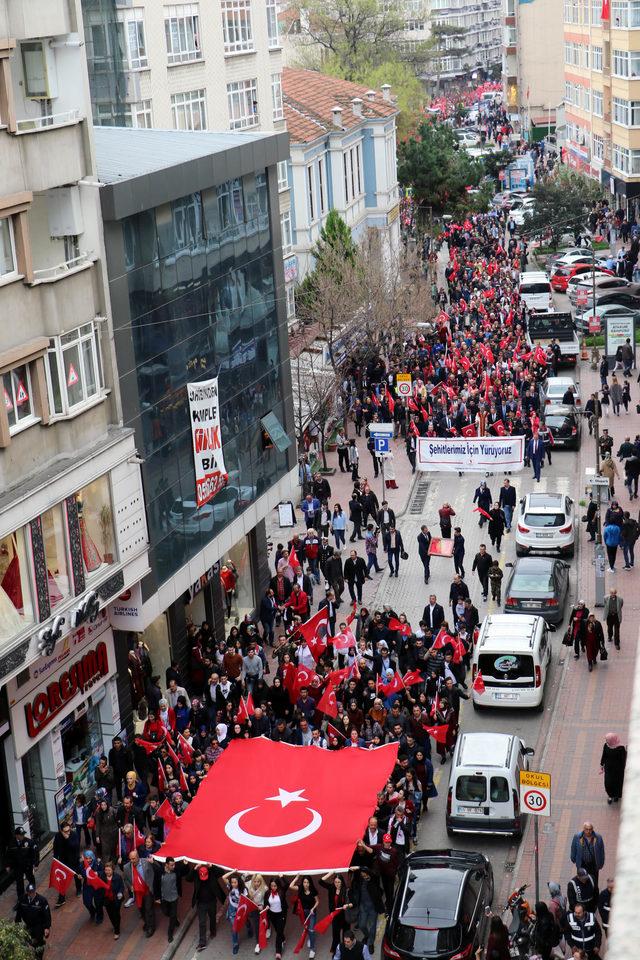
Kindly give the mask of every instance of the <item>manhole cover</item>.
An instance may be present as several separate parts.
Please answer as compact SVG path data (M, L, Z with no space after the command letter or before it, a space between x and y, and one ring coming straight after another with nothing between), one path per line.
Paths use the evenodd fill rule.
M415 515L419 514L423 511L425 504L429 488L429 482L418 482L409 511L410 515Z

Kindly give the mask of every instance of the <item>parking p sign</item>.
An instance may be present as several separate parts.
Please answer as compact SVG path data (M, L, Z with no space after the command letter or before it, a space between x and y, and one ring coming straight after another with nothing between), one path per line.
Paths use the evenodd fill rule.
M520 800L522 809L530 814L538 816L550 816L550 799L551 779L549 774L535 771L522 771L520 773Z

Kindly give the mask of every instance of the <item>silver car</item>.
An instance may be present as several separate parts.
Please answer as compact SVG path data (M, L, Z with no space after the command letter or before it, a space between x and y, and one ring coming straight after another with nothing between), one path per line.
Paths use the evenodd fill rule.
M575 549L575 519L572 499L563 493L530 493L520 501L520 511L516 524L516 556L532 554L573 556Z

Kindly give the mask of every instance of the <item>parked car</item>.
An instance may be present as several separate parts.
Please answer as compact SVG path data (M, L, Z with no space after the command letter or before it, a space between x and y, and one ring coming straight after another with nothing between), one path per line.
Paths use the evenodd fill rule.
M478 641L474 648L472 663L472 680L481 672L485 688L478 690L472 685L471 695L475 712L486 707L544 710L544 690L551 658L551 646L548 624L542 616L521 613L516 615L494 614L485 617L480 627Z
M516 523L516 555L521 558L529 553L551 555L558 554L573 557L575 549L575 530L574 501L568 496L560 493L544 492L528 494L520 500L520 511Z
M464 147L474 147L480 143L480 137L476 132L468 130L463 129L459 130L455 130L454 133L460 145Z
M387 922L381 950L382 960L424 960L472 960L477 949L485 943L488 930L487 908L492 904L494 892L493 872L489 859L481 853L446 849L434 851L417 851L407 857L399 871L399 881L392 909Z
M564 264L560 263L555 266L551 275L551 285L556 292L566 292L574 280L577 283L585 277L592 278L592 273L593 267L591 262L584 262L579 260L569 264ZM612 271L597 265L596 268L596 277L603 276L615 277Z
M615 292L624 291L629 285L625 279L616 276L612 272L601 270L596 272L595 280L596 300L604 292ZM586 294L588 300L592 298L594 282L590 269L586 274L575 278L574 282L569 283L567 291L571 305L576 307L580 295Z
M635 317L636 323L640 326L640 311L632 309L626 306L617 304L605 304L596 306L596 308L584 313L576 314L575 321L577 330L581 333L588 333L589 319L593 317L599 319L601 327L604 328L607 317Z
M579 449L581 440L581 416L573 405L550 404L543 409L543 419L553 438L554 446L570 449Z
M574 247L558 253L552 256L547 259L547 266L550 270L557 266L561 266L572 265L578 263L592 264L593 257L590 249L582 247ZM603 265L609 255L605 253L604 255L596 253L596 264Z
M569 585L569 565L561 560L540 556L534 557L522 557L516 561L510 574L506 585L504 606L505 613L524 613L541 616L549 623L558 624L563 621Z
M533 213L535 202L534 196L526 196L523 198L514 200L511 206L509 214L517 226L523 226L525 222L528 213Z
M227 485L220 490L212 500L198 508L195 500L185 500L179 497L175 500L169 512L168 520L170 528L187 539L196 536L201 532L211 533L216 525L228 522L236 517L241 510L255 499L255 487L251 486L238 487L231 485Z
M640 284L626 284L626 286L612 289L608 289L600 293L596 290L596 305L614 304L628 307L633 310L640 310ZM587 303L582 310L583 313L591 311L593 304L593 300L591 294Z
M540 400L542 408L551 404L557 405L562 403L565 394L569 387L573 387L575 404L577 407L581 407L581 399L580 386L571 377L563 376L556 377L548 377L546 381L539 386L540 396Z

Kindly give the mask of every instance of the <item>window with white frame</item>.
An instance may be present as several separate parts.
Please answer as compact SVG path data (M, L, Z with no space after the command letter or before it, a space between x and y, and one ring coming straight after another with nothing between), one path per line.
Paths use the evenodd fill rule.
M22 364L2 374L4 399L10 434L16 433L37 421L33 403L30 368L28 364Z
M569 81L565 81L565 103L572 104L573 100L573 84Z
M293 284L291 284L285 287L286 303L286 313L287 319L292 319L295 315L295 288Z
M310 222L313 222L316 218L317 213L316 209L315 196L314 169L314 165L310 164L306 169L306 183L307 189L308 209Z
M361 149L359 144L343 152L343 167L345 198L345 203L350 203L362 193Z
M630 150L615 143L614 142L612 152L612 164L614 168L621 172L626 173L630 173Z
M585 44L582 48L582 63L585 69L590 69L590 44Z
M637 127L640 126L640 101L628 101L615 97L613 99L613 122L625 126Z
M361 195L363 191L362 182L361 145L357 143L355 150L356 177L357 185L357 191L358 195Z
M72 415L79 412L80 408L96 399L102 393L103 385L98 322L92 321L71 332L51 339L46 359L46 367L49 402L52 415L61 416Z
M640 77L640 52L619 50L614 49L612 57L613 72L615 76L635 78Z
M603 61L603 52L602 47L596 46L592 46L592 70L600 72L602 71Z
M144 11L141 7L123 11L121 14L126 36L127 57L129 68L135 70L148 68L148 57L145 39L144 20Z
M277 0L266 0L267 27L268 35L268 44L269 48L274 48L280 45L279 33L278 12Z
M593 26L601 26L601 22L602 0L591 0L591 22Z
M171 95L171 107L174 128L180 130L206 130L206 101L204 89L185 92Z
M592 159L599 160L604 160L604 139L596 134L592 134Z
M257 125L259 121L257 97L257 79L254 78L227 84L227 93L230 124L230 129L243 129Z
M284 118L283 98L281 73L278 72L271 74L272 105L273 113L273 121L278 121Z
M224 48L226 54L251 52L255 49L253 31L251 8L251 0L222 0L221 7L223 28Z
M135 128L145 128L150 129L152 126L152 104L150 99L131 103L132 104L128 105L131 115L131 126Z
M291 215L289 211L281 214L280 220L281 228L282 249L283 257L287 256L292 252L293 246L293 237L292 230Z
M640 0L612 0L611 5L611 25L620 28L636 28L640 27Z
M318 201L319 213L321 216L325 214L327 210L327 201L326 190L327 192L325 157L320 157L317 162L318 188Z
M288 162L285 160L277 162L277 175L278 191L281 192L287 190L289 186L288 177Z
M11 217L5 217L0 220L0 282L11 280L18 277L18 266L16 254L13 222Z
M567 65L571 64L572 60L571 43L565 40L564 47L564 61Z
M603 117L603 92L598 90L592 89L592 113L596 116Z
M200 45L199 22L199 6L196 2L165 7L165 32L168 62L169 66L201 59L202 53Z
M585 111L591 111L591 92L589 87L583 87L583 107Z

